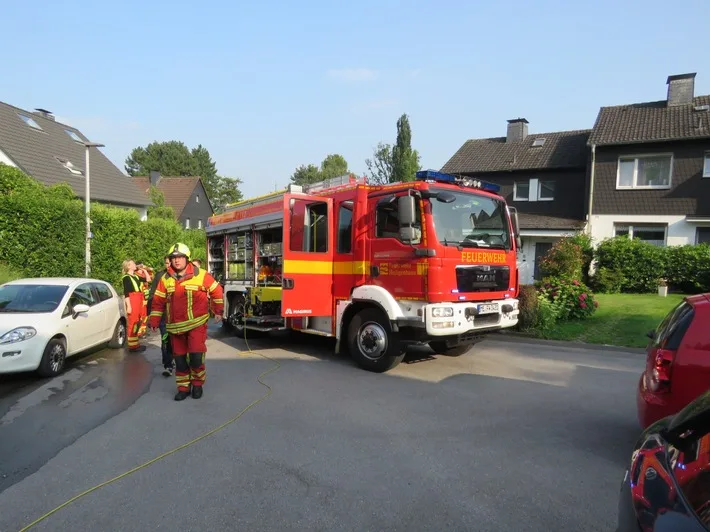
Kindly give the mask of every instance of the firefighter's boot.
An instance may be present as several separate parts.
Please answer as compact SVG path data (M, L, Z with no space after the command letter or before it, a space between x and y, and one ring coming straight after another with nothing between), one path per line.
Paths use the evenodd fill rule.
M175 396L174 399L176 401L181 401L189 397L191 392L187 391L178 391ZM193 392L193 398L194 396L194 390Z
M203 393L203 387L201 386L192 386L192 389L191 394L193 399L198 399L202 397Z

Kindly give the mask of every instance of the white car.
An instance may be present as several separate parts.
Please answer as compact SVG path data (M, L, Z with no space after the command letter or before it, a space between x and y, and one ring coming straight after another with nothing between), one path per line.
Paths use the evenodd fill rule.
M84 278L32 278L12 281L0 286L0 374L36 370L42 377L52 377L62 372L67 357L72 356L96 346L108 343L111 348L123 348L126 342L126 319L123 300L109 283L100 280Z

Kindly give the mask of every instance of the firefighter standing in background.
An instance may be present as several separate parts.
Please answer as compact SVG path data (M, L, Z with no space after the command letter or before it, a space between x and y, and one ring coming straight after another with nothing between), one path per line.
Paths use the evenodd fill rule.
M124 299L124 303L127 316L128 326L128 333L127 344L129 352L138 352L145 351L146 347L139 344L139 332L144 311L144 294L140 286L140 279L135 275L136 269L136 265L133 260L129 259L123 262L122 268L123 278L122 276Z
M206 373L205 363L207 332L207 324L211 309L217 322L221 321L224 306L222 286L208 273L190 263L190 250L184 243L176 243L169 252L171 272L161 277L153 297L149 326L154 330L159 324L163 314L166 314L166 328L169 333L175 362L177 391L175 401L182 401L190 395L197 400L202 396Z

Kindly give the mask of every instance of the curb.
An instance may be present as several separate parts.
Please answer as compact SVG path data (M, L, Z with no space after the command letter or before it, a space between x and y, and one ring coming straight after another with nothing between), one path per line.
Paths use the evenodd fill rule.
M632 354L637 356L646 354L645 349L641 348L626 347L603 344L594 344L579 342L541 339L533 337L517 332L500 332L502 333L488 335L487 339L495 341L514 343L525 343L530 344L545 345L562 349L575 349L590 350L599 352L620 353Z

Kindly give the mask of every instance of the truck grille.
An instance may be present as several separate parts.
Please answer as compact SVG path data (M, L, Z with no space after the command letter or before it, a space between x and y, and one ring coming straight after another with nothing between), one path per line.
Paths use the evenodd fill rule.
M457 288L459 293L472 292L497 291L504 291L508 290L510 277L510 268L506 266L458 266L456 270Z

